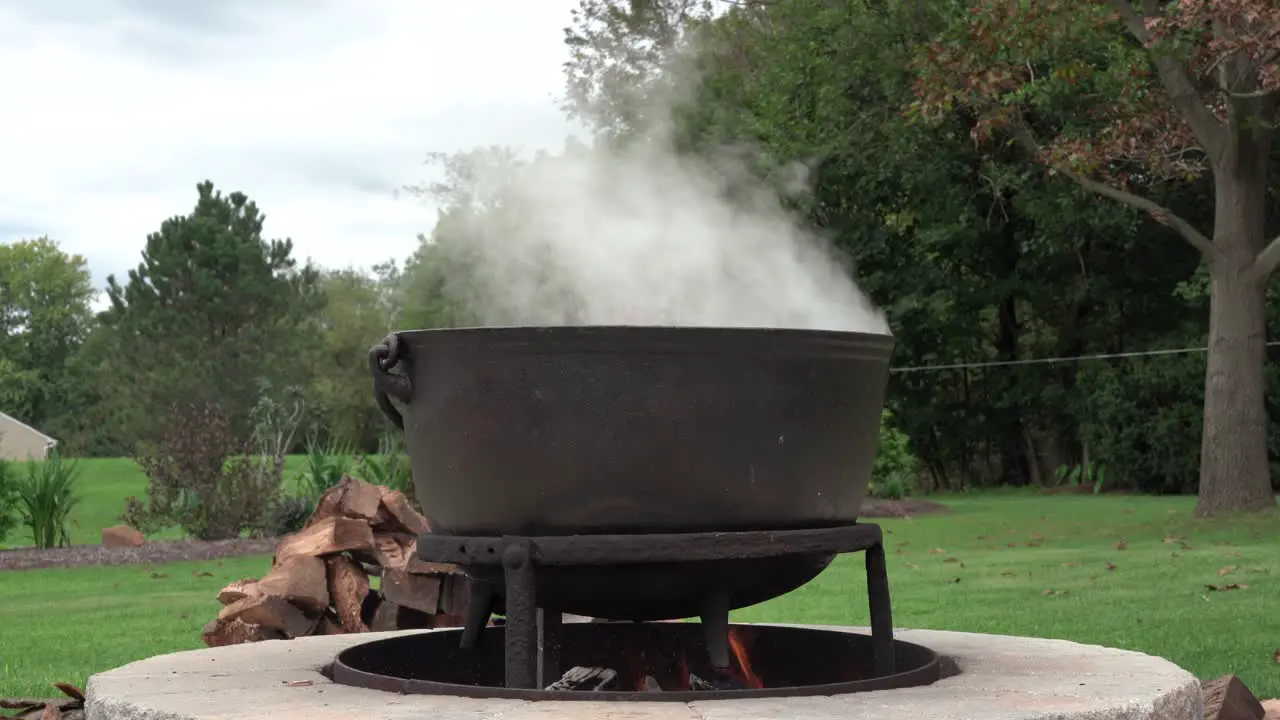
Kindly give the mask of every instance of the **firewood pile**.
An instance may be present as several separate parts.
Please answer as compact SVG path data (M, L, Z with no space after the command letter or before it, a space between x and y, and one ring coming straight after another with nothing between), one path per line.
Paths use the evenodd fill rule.
M203 629L202 640L211 647L272 639L288 639L306 636L456 626L462 625L466 601L464 576L455 565L422 562L416 556L417 536L430 530L424 517L413 508L402 493L349 476L324 493L302 531L283 537L276 549L271 568L261 579L244 579L225 586L217 596L224 607ZM371 578L378 578L376 589L371 588Z

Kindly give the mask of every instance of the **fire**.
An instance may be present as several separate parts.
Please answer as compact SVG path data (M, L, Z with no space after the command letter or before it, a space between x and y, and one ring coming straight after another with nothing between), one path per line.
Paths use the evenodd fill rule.
M764 683L754 672L751 665L745 642L739 633L740 628L730 627L728 639L732 655L737 664L739 678L747 688L759 689L764 687Z

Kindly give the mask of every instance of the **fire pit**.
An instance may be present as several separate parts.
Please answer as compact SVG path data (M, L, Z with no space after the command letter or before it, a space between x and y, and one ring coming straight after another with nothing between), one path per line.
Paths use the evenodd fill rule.
M486 628L496 597L487 583L475 581L465 630L399 638L354 647L339 655L332 669L334 682L397 692L552 700L671 700L836 694L924 685L941 677L940 659L928 648L893 640L884 552L878 525L856 524L843 527L795 531L547 537L466 538L426 535L419 539L420 557L474 567L499 566L504 577L505 623L501 628ZM539 574L581 566L609 568L620 574L658 575L672 564L703 566L709 574L733 578L735 564L770 559L782 568L790 557L865 550L872 626L871 636L814 630L728 624L729 606L744 603L727 588L705 597L700 623L626 622L563 624L555 604L538 600ZM601 607L623 607L604 598Z
M881 530L857 519L873 461L890 340L863 334L685 328L500 328L399 333L372 350L371 363L379 405L405 432L419 497L433 529L417 540L419 558L464 567L469 594L466 628L310 637L219 647L146 659L90 678L86 707L90 720L146 717L187 720L233 717L326 718L628 718L632 720L843 720L918 717L1096 720L1192 720L1204 714L1196 678L1159 657L1056 640L893 628ZM729 611L794 591L821 573L837 554L864 552L871 623L869 629L729 624ZM605 620L562 623L565 613ZM702 622L661 622L692 617Z

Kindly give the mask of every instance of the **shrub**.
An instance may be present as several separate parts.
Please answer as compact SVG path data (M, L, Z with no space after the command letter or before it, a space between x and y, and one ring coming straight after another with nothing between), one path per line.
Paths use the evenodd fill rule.
M18 519L16 511L17 493L17 474L15 465L0 458L0 543L3 543L18 523Z
M314 503L327 490L337 485L345 474L350 473L354 466L353 451L349 446L332 441L322 446L312 438L308 440L303 468L298 472L297 479L298 490L301 496L309 499Z
M264 535L274 504L279 500L283 465L276 458L254 455L254 438L238 437L226 411L214 403L186 403L171 406L166 431L154 451L134 459L148 477L146 505L135 497L128 498L122 520L147 535L176 524L192 537L203 540L235 538L245 530Z
M17 506L24 525L31 531L36 548L62 547L71 544L67 527L68 516L80 499L75 493L75 485L80 473L75 461L65 461L55 450L45 460L28 462L26 477L17 484Z
M314 511L315 503L312 499L302 496L283 498L274 507L270 514L270 518L265 529L272 536L281 536L300 531Z
M414 489L411 464L400 443L392 435L384 435L381 441L378 454L362 456L358 462L359 472L364 480L371 483L384 486L404 493L412 505L417 506L416 493Z
M869 492L874 497L882 499L901 499L912 494L916 484L920 468L919 461L910 450L908 436L894 426L892 413L886 409L882 413L877 454L873 468Z

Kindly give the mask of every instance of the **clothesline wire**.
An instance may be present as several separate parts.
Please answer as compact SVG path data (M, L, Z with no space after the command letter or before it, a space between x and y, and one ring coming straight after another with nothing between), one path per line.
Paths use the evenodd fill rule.
M1019 359L1015 360L927 365L891 368L890 372L896 374L918 372L985 368L1070 363L1089 361L1177 355L1206 352L1208 347L1189 347L1183 348L1083 355L1056 357ZM1280 346L1280 341L1274 341L1263 344L1267 347Z

